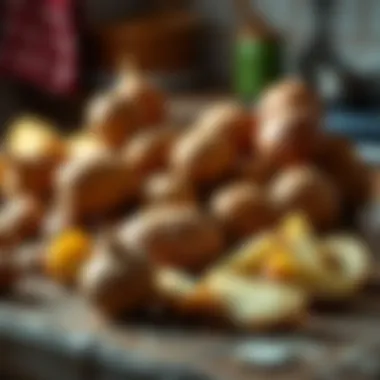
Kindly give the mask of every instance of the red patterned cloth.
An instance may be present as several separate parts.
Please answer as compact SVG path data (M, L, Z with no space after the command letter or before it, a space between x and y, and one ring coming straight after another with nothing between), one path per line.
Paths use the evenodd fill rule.
M69 94L76 90L78 73L78 45L73 0L6 0L5 9L3 42L0 48L0 72L5 75L11 76L49 92L64 95Z

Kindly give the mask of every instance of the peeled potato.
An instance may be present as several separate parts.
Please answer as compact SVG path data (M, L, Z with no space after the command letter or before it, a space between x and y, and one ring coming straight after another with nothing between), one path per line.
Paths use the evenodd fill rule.
M45 265L46 272L54 279L59 282L66 284L71 284L75 283L80 272L85 262L90 256L92 249L92 239L84 232L80 230L68 230L52 239L46 250Z
M238 239L245 238L264 230L271 226L274 222L276 217L275 212L264 190L252 183L246 182L237 182L219 190L212 196L210 206L212 214L216 219L222 225L229 236L233 239Z
M305 167L296 167L287 169L274 178L273 182L270 189L270 197L275 207L283 214L290 212L304 212L314 225L318 228L328 228L332 226L339 220L340 208L339 200L337 190L327 177L315 169L303 166Z
M299 79L295 78L290 78L279 82L268 88L264 93L258 107L258 113L260 121L272 118L275 115L280 115L289 111L290 110L303 110L310 115L311 119L315 121L319 121L321 116L321 103L316 93L308 87L306 83Z
M142 252L134 252L126 250L111 240L102 238L95 246L95 251L91 258L82 269L79 283L82 294L104 315L108 317L117 317L126 312L132 312L144 305L151 299L153 291L153 271L149 261Z
M287 325L298 325L302 320L306 313L307 299L306 295L300 288L290 285L273 282L265 279L248 279L229 274L223 273L210 278L197 289L188 300L189 305L192 304L194 308L198 309L200 313L205 312L207 315L212 308L216 314L221 316L232 325L239 329L251 331L261 331Z
M65 157L65 147L61 138L52 125L42 120L32 117L25 117L18 120L10 126L6 139L5 150L9 158L9 165L5 174L4 183L4 189L5 193L12 195L16 193L28 192L43 197L50 193L52 189L53 176L57 167Z
M331 236L322 242L322 250L326 256L326 261L324 269L321 275L321 278L316 287L316 292L318 297L324 299L330 299L345 298L354 294L360 289L368 278L371 271L371 255L367 246L360 239L347 235Z
M119 158L107 153L100 153L102 154L93 155L87 159L75 159L67 162L59 171L56 182L57 207L65 209L75 221L81 221L96 217L101 217L132 201L137 197L138 189L140 185L138 176Z
M295 214L285 219L284 223L280 226L279 233L281 237L282 251L290 259L291 269L289 276L277 277L277 279L291 282L303 287L307 291L317 298L325 300L345 298L358 291L370 272L370 254L368 249L362 241L352 236L347 235L327 237L327 239L321 240L314 235L308 222L301 214Z
M133 167L136 173L140 173L144 176L148 175L155 171L159 170L166 167L168 163L171 148L176 138L177 134L174 130L167 129L150 130L138 133L131 140L125 147L123 153L123 159L127 162L130 167Z
M226 176L232 172L237 159L237 153L234 144L228 139L222 136L218 137L212 137L207 133L196 131L191 131L179 139L174 146L171 157L171 165L175 172L181 174L186 174L191 182L198 184L209 184L219 180Z
M136 129L137 120L136 111L131 104L121 97L113 93L108 93L106 94L101 94L91 101L86 112L85 122L89 130L97 135L108 147L117 149L122 147L126 141Z
M187 270L200 270L214 261L222 253L223 245L223 239L219 230L209 219L194 207L185 205L162 205L141 211L121 225L117 234L119 240L123 246L136 250L145 252L155 261L162 264Z
M151 176L153 177L148 178L144 185L143 192L143 198L148 204L179 203L191 203L196 201L196 192L192 185L187 179L180 175L176 175L171 173L161 173Z
M312 124L309 119L309 114L301 110L290 111L280 114L276 114L262 122L258 127L254 143L260 159L276 168L281 168L290 164L295 164L308 162L313 159L317 152L319 146L320 134L318 127Z
M230 273L240 276L247 276L249 277L258 276L262 267L263 262L274 252L277 247L277 242L276 237L272 231L266 231L255 236L242 243L239 247L235 249L225 258L212 267L205 277L223 272Z
M235 143L238 148L244 151L250 146L250 139L252 134L253 124L252 116L242 107L236 103L230 102L224 102L211 107L204 112L193 127L195 129L199 129L215 137L226 137Z

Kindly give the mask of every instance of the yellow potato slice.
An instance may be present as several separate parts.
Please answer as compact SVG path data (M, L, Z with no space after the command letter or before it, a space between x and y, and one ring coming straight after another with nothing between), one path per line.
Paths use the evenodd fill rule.
M306 309L308 302L307 294L300 288L289 284L279 283L261 278L251 279L228 273L220 273L209 278L192 296L193 304L200 314L204 312L209 314L210 309L214 309L214 315L222 318L232 325L239 329L246 330L266 330L284 325L295 324L299 324L306 313ZM190 299L188 304L191 304Z

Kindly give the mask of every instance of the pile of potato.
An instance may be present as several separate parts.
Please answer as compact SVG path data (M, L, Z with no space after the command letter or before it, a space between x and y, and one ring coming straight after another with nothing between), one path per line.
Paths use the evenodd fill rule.
M21 276L28 275L27 267L19 265L20 248L38 241L37 264L33 269L61 284L74 287L108 317L159 306L175 315L225 322L239 329L271 328L280 325L298 323L304 318L310 299L344 299L358 291L369 272L369 253L361 241L351 236L320 235L339 227L347 210L355 210L368 200L370 189L370 174L348 142L339 137L326 134L322 129L322 106L317 96L299 80L286 80L267 90L255 110L247 110L233 101L217 103L196 117L187 128L171 125L166 96L134 69L121 74L115 86L90 102L81 131L64 137L48 123L38 118L26 116L11 124L4 142L0 175L3 203L0 213L0 291L8 291Z

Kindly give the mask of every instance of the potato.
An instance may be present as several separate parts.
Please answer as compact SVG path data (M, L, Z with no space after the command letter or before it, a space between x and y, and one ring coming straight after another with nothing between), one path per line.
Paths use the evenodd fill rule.
M365 243L356 237L349 235L337 235L329 237L322 242L322 250L326 256L325 261L325 265L321 274L320 280L316 285L315 291L318 298L328 300L346 298L355 294L361 289L371 273L371 254Z
M252 183L246 182L235 182L219 190L212 196L210 204L211 213L224 228L228 235L233 239L238 239L245 238L264 230L271 226L274 222L276 218L275 212L264 190Z
M130 168L120 159L110 154L105 153L91 156L86 159L78 159L69 161L62 167L58 173L56 181L56 191L58 208L62 207L69 216L75 221L84 221L93 218L100 218L106 215L120 207L132 201L136 198L140 184L140 180L132 168Z
M11 195L26 192L37 196L44 197L50 193L52 189L53 176L57 167L65 157L65 147L61 138L51 125L44 121L37 118L29 117L25 117L18 120L10 126L8 133L6 137L5 151L9 158L9 167L5 174L4 183L4 190L6 194Z
M137 252L129 251L115 243L112 237L102 237L95 245L95 251L90 261L88 261L81 272L80 283L80 289L82 294L106 317L117 317L124 313L132 312L144 305L151 299L153 292L153 269L146 256L141 252Z
M236 163L232 177L236 180L245 180L257 184L264 185L274 176L275 172L274 168L270 164L270 163L260 159L257 157L244 157Z
M196 284L196 280L187 274L177 270L169 268L159 268L155 271L154 280L154 285L156 296L160 304L175 312L184 313L187 308L187 301L188 297L195 288Z
M68 155L69 159L86 158L91 155L96 155L100 152L107 150L107 147L99 137L92 133L86 132L88 133L82 132L70 136L67 142L68 148L67 146Z
M0 246L6 246L16 244L21 242L25 239L36 235L40 229L43 217L44 210L43 207L39 201L33 197L24 195L25 196L17 196L8 200L2 207L0 210Z
M76 230L67 230L53 238L46 248L45 259L45 269L48 275L55 280L61 283L70 285L75 283L83 265L90 256L92 252L92 239L87 233L78 229Z
M191 182L202 185L212 183L222 179L232 172L237 159L237 153L236 149L231 141L221 136L219 138L210 136L208 133L196 131L190 131L180 138L174 146L171 157L171 166L175 172L187 176Z
M137 127L137 118L136 111L131 103L114 93L108 93L104 94L100 94L91 101L86 111L85 124L87 126L88 130L94 133L109 147L115 149L121 148L129 137L134 133Z
M284 280L300 286L318 299L325 300L344 299L358 291L370 274L370 253L366 245L359 239L350 235L335 235L322 239L314 235L310 225L304 217L296 214L285 219L278 232L281 236L282 252L287 263L291 271L284 274L277 272L275 277L270 276L277 281ZM271 258L276 259L278 249Z
M310 123L309 114L297 110L276 115L262 122L258 127L255 144L258 157L262 160L275 168L281 168L289 164L310 162L316 154L319 144L321 138L319 129Z
M145 176L150 174L153 172L166 167L168 163L171 148L176 138L177 134L174 130L167 129L151 130L141 132L134 136L130 142L125 147L123 153L123 159L127 162L129 166L134 168L135 172Z
M287 113L290 110L302 110L309 115L310 115L311 119L318 123L321 117L322 109L321 101L318 99L318 95L301 80L294 78L289 78L275 84L267 89L262 96L258 106L258 114L260 122L270 119L275 115L281 116L283 113Z
M345 203L349 206L357 206L361 205L369 199L371 188L371 180L370 171L358 156L350 142L341 136L333 135L326 135L321 146L320 152L317 158L318 166L329 175L336 185Z
M212 310L215 316L222 317L232 325L238 329L248 331L262 331L290 325L299 325L306 313L306 308L308 301L306 294L300 288L291 285L278 283L262 279L249 279L226 273L221 273L211 277L205 282L201 282L201 284L188 298L188 305L193 307L193 311L198 310L199 314L209 315Z
M273 231L269 230L261 233L252 237L240 244L237 248L233 248L231 252L224 258L213 266L211 268L202 279L206 279L210 276L220 273L230 273L238 276L251 278L259 275L263 264L266 260L278 247L277 238Z
M270 198L274 205L280 213L285 214L289 212L304 212L316 228L325 229L334 226L339 219L340 215L340 204L337 191L333 184L321 173L317 170L310 167L298 167L290 168L282 172L274 179L270 189Z
M146 203L151 204L187 203L192 203L196 201L196 193L191 183L185 178L179 175L175 175L171 173L158 173L148 178L145 182L143 190L143 197Z
M135 110L137 125L140 128L152 127L163 124L166 121L168 112L166 95L158 88L148 81L139 68L138 66L130 62L123 65L116 86L113 90L117 95L125 101Z
M203 113L193 126L193 129L199 129L217 138L221 137L231 139L241 151L247 151L250 146L250 142L254 125L252 116L242 107L239 104L231 102L224 102L213 106L212 106Z
M122 245L128 248L145 252L157 263L187 270L200 270L214 261L222 253L223 245L223 239L219 230L209 219L194 207L183 205L162 205L141 211L125 222L119 228L117 234L118 239Z

